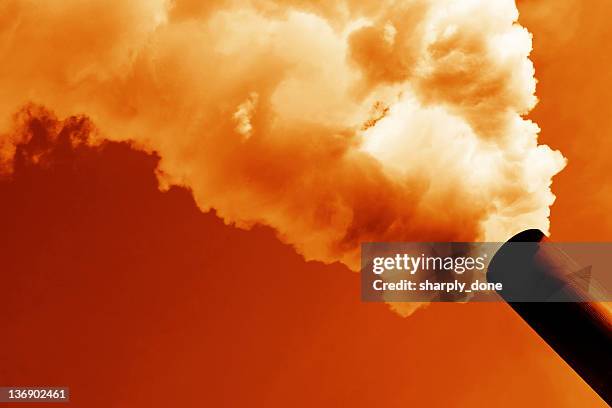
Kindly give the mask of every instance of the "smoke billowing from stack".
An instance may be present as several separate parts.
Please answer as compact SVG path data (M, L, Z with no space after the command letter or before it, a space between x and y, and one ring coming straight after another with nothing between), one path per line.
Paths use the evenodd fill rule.
M518 13L513 0L478 0L462 2L439 0L305 2L297 0L225 1L214 2L149 0L123 2L55 0L35 4L22 0L7 0L0 5L0 161L4 174L10 174L15 145L27 141L28 133L10 118L19 108L30 101L45 106L61 118L78 112L89 116L97 129L90 143L106 140L130 141L135 147L161 156L158 173L161 188L176 184L189 188L202 211L213 209L228 223L247 228L258 223L273 227L283 241L293 245L305 258L329 262L340 261L357 270L359 241L442 241L501 240L529 226L548 231L551 179L566 164L560 153L537 143L538 126L524 117L536 103L534 69L530 59L531 35L517 23Z

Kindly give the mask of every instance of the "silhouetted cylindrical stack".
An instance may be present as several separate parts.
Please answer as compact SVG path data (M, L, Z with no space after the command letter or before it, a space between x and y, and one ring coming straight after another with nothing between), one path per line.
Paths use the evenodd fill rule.
M567 279L574 271L567 271L565 263L560 262L552 245L542 245L547 239L540 230L527 230L518 234L501 247L491 261L487 274L488 282L501 282L504 288L499 293L520 316L608 403L612 406L612 319L609 310L600 303L594 301L587 291L582 290ZM513 243L525 243L519 245Z

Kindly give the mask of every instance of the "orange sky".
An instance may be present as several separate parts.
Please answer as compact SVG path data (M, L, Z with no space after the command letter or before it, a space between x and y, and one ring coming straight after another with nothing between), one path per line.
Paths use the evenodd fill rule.
M285 406L430 407L467 406L601 407L606 406L559 357L504 304L433 304L405 319L391 312L385 304L360 304L358 275L339 264L307 263L288 246L280 243L270 229L258 226L249 232L229 227L212 214L202 214L187 191L175 188L166 193L159 192L154 174L157 159L114 142L99 150L57 143L42 165L33 166L17 159L13 179L0 182L0 209L5 216L0 252L3 263L0 297L4 315L0 353L0 385L68 385L72 391L72 406L95 407ZM534 35L534 54L540 103L530 116L542 127L541 140L566 155L569 165L553 181L557 200L552 209L552 239L611 239L612 227L606 214L612 207L607 158L611 144L608 100L612 91L610 29L606 21L612 14L612 4L601 0L582 8L573 0L559 17L536 5L559 3L528 0L520 2L521 21ZM34 129L36 136L26 148L44 152L47 147L41 130Z
M569 159L567 167L554 179L553 191L557 196L557 200L552 208L551 231L553 239L569 241L574 240L610 240L612 236L612 223L608 215L612 206L612 179L609 156L612 146L610 135L612 131L612 107L608 102L612 96L612 52L609 45L612 40L612 28L608 22L612 11L612 4L604 0L591 1L587 4L576 0L553 2L526 0L518 3L522 12L520 21L534 33L534 50L531 57L536 66L536 75L539 81L537 91L540 102L529 116L543 128L539 140L561 151Z

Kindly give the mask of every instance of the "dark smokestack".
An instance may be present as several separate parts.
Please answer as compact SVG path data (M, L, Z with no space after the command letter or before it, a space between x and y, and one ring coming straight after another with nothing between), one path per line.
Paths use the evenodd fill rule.
M486 276L490 282L501 282L505 287L499 293L509 304L609 405L612 403L612 320L609 311L599 303L595 302L587 292L583 290L570 279L577 271L567 271L568 263L560 262L561 258L552 246L541 246L542 242L547 241L545 236L540 230L526 230L513 237L496 253L491 262ZM536 292L532 302L514 301ZM538 299L543 299L542 294L550 294L548 302L536 301L536 295ZM526 245L514 246L510 244L515 242L530 243Z

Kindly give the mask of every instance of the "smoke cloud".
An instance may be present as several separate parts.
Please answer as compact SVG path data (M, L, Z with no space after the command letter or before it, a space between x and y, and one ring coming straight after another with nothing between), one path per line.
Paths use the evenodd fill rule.
M228 223L245 229L257 223L274 227L280 238L308 259L343 263L358 270L360 241L440 241L502 240L527 227L548 230L549 207L555 199L550 189L552 177L566 165L561 154L537 142L539 127L523 117L536 105L534 68L530 60L531 34L517 23L518 13L513 0L291 1L269 0L201 2L190 0L138 0L123 2L60 0L33 3L25 0L7 0L0 5L0 158L3 172L10 173L16 144L24 142L24 132L15 131L15 112L30 101L48 108L60 117L84 113L96 127L88 142L129 141L134 147L161 156L157 174L161 188L177 185L189 188L202 212L213 209Z

